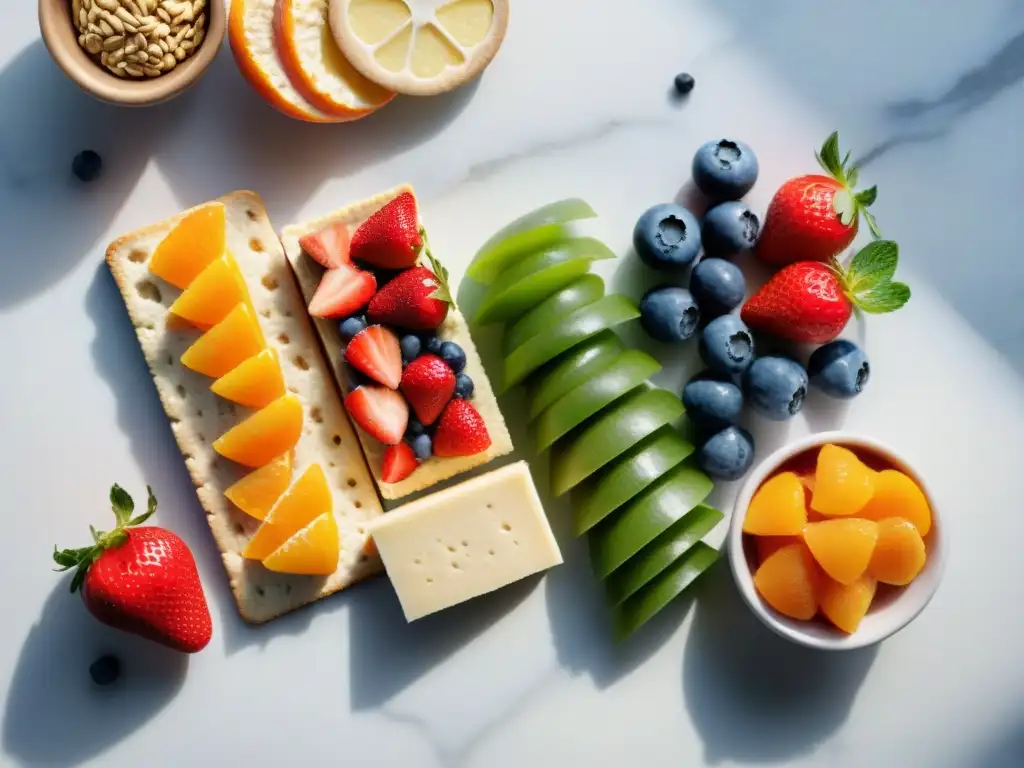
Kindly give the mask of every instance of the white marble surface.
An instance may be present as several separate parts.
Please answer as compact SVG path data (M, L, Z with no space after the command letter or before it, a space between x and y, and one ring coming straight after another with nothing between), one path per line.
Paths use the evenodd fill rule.
M478 84L445 98L400 101L357 125L306 127L273 114L246 88L225 50L204 82L183 99L149 111L125 112L92 102L64 81L37 38L34 3L7 3L0 47L0 337L4 340L0 490L3 514L0 749L4 765L145 765L554 766L650 765L1005 766L1024 766L1024 630L1020 434L1024 428L1024 319L1014 305L1022 285L1019 128L1024 115L1024 3L1019 0L863 0L855 5L804 0L516 0L506 47ZM613 648L585 553L568 535L563 505L549 506L568 563L548 575L407 627L383 578L257 630L238 620L209 535L101 254L112 236L229 190L248 186L264 195L276 224L324 211L406 179L416 185L436 249L458 273L487 234L520 212L558 197L584 194L603 215L596 228L624 256L633 220L647 205L674 197L687 179L690 154L705 139L732 133L756 147L764 170L751 198L762 207L782 178L811 168L811 151L833 127L868 160L863 176L881 187L876 214L887 234L899 241L915 295L906 310L863 327L877 375L868 393L846 410L812 401L790 434L842 425L890 441L912 457L937 490L953 553L938 597L914 625L879 648L837 656L801 651L768 634L742 607L724 568L708 578L695 604L679 601L625 647ZM204 653L186 660L97 625L48 566L52 544L72 545L106 514L105 493L114 480L137 492L151 482L162 500L160 520L186 537L196 553L214 612L216 638ZM120 690L91 690L86 666L101 651L117 651L128 665ZM70 158L84 146L99 150L107 163L102 180L85 188L69 179ZM650 277L623 258L605 271L621 289L637 293ZM680 69L694 73L698 86L685 106L668 98L671 78ZM693 364L691 349L663 374L663 383L677 388ZM787 434L756 424L762 456ZM539 483L547 478L543 460L532 462Z

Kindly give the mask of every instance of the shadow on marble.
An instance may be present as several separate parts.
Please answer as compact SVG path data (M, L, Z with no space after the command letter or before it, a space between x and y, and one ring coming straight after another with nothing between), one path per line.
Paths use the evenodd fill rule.
M1024 722L1017 722L994 736L987 739L984 744L974 748L975 756L971 757L971 764L977 768L1007 768L1024 765Z
M504 588L410 623L406 622L394 590L386 578L377 578L347 593L349 637L349 691L351 708L355 711L373 709L383 705L449 658L517 606L537 587L542 575L535 575Z
M700 596L684 651L682 693L688 713L704 743L704 760L710 764L785 761L810 752L846 721L858 691L876 657L878 647L842 652L821 652L803 648L776 635L761 624L742 601L731 576L727 561L723 558L701 578Z
M116 285L104 262L98 266L85 298L85 309L96 328L91 350L95 368L110 387L116 399L118 427L130 442L132 456L153 488L159 502L156 521L181 535L188 543L197 561L206 595L212 611L216 612L214 643L222 643L228 655L253 644L265 644L274 637L284 634L296 634L304 632L317 611L324 610L329 601L322 601L261 626L249 625L241 619L224 570L222 559L206 522L206 515L199 502Z
M19 52L0 73L0 101L6 106L0 114L0 191L3 195L0 223L5 239L4 255L0 257L0 311L26 300L56 283L93 249L137 183L149 156L181 119L182 114L163 106L145 110L127 110L98 102L80 91L60 72L39 40ZM104 162L102 175L93 183L82 183L71 174L73 156L83 149L97 150Z
M376 113L349 124L312 125L286 117L265 103L242 77L227 48L219 54L200 83L187 96L196 101L193 117L157 154L156 162L182 209L244 187L262 195L277 230L296 220L300 210L324 183L332 179L352 177L365 168L406 153L445 129L468 106L479 84L479 78L456 91L430 98L400 97ZM195 150L210 136L232 136L217 154ZM408 180L396 171L390 184ZM351 201L339 198L334 208Z
M97 756L131 734L158 713L172 700L183 684L190 657L102 625L88 613L79 596L69 594L70 574L61 577L43 606L41 614L24 641L4 703L2 736L3 750L22 766L73 766ZM89 666L96 658L109 652L122 659L122 677L109 687L99 688L90 679Z

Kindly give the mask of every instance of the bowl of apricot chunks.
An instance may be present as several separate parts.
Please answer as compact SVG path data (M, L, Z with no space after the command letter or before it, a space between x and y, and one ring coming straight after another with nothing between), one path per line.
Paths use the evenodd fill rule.
M842 433L816 434L781 449L763 463L738 495L730 535L730 563L741 592L752 609L771 629L796 642L823 649L849 649L873 644L895 633L916 617L933 596L941 576L943 553L941 533L932 499L918 475L893 450L869 438Z

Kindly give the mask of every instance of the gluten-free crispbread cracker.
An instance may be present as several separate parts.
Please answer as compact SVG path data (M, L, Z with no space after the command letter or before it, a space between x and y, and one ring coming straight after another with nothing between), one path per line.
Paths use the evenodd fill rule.
M253 412L211 393L213 380L180 365L180 356L202 333L171 315L167 310L181 291L150 272L147 264L156 247L186 213L118 238L108 247L106 259L118 285L175 436L222 557L240 613L249 622L262 623L328 595L381 570L379 559L365 551L367 522L383 512L357 438L345 412L283 252L259 196L242 190L221 198L226 214L226 245L243 274L265 338L278 353L287 389L298 397L303 407L303 432L294 450L294 479L311 463L320 463L331 487L342 549L337 570L328 577L293 576L267 571L260 563L243 559L240 552L260 523L235 507L222 493L249 470L218 455L211 446L218 437Z
M471 456L448 458L433 457L424 462L408 478L396 483L386 483L381 480L384 446L357 426L357 432L381 495L388 500L399 499L512 452L513 444L465 319L455 306L449 308L447 320L438 330L439 337L457 342L465 352L467 360L465 371L474 381L474 393L471 401L484 420L492 442L486 451ZM403 192L413 193L411 186L403 185L314 220L285 227L281 236L285 251L306 301L310 300L320 282L324 269L304 253L299 243L300 238L338 221L345 221L351 234L378 209ZM348 381L345 375L344 346L336 321L313 318L341 391L348 392Z

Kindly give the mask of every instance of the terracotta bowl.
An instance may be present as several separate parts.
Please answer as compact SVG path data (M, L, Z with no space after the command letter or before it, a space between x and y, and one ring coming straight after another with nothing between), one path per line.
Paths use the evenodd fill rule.
M205 39L194 53L168 73L157 77L136 80L116 77L90 57L78 44L77 32L71 18L71 0L39 0L38 9L40 30L45 44L51 55L66 75L86 92L103 101L124 106L148 106L168 100L183 92L201 77L221 48L226 28L225 0L212 0L207 6L207 29Z

